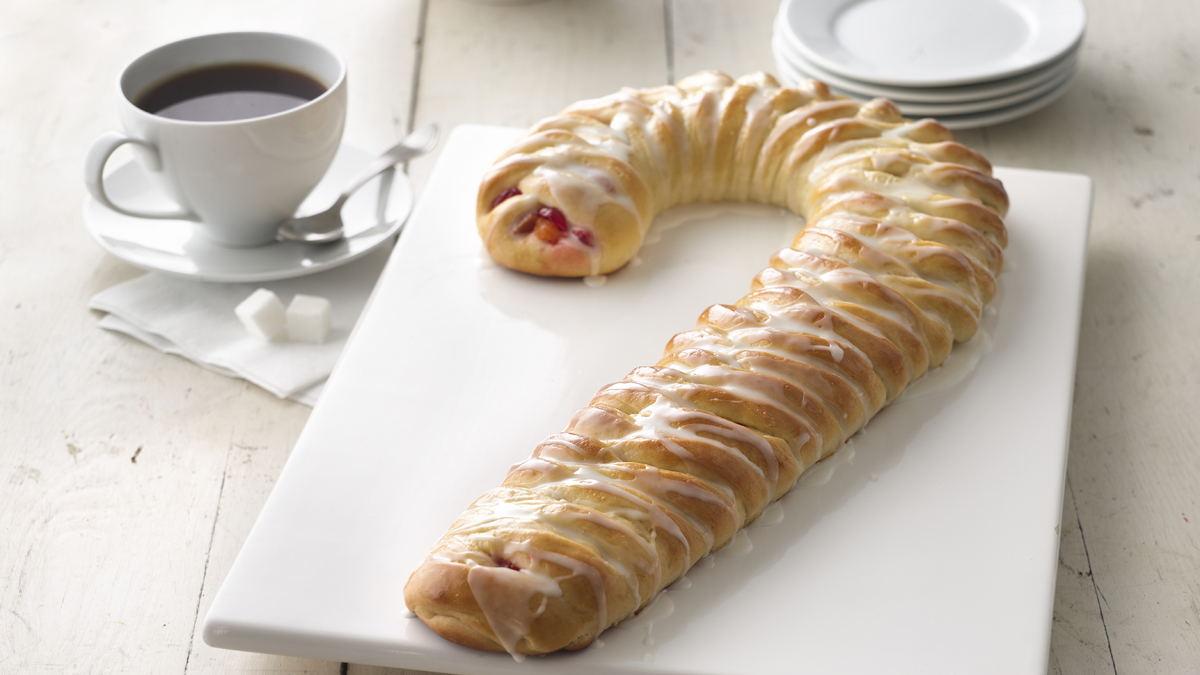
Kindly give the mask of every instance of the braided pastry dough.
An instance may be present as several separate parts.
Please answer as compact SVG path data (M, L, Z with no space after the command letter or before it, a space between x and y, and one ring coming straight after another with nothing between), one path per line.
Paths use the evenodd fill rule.
M477 225L491 255L507 267L547 276L586 276L616 271L636 254L655 215L675 205L701 201L753 201L785 207L808 220L790 248L777 252L740 301L707 308L694 329L671 337L662 360L602 389L562 432L549 438L455 521L404 589L407 606L441 636L468 647L523 655L586 647L605 629L637 612L705 555L718 549L792 487L805 470L829 455L911 382L946 359L954 343L974 336L1002 265L1007 197L985 158L957 143L937 121L906 121L889 101L860 103L836 97L818 81L786 89L765 73L738 78L705 71L666 88L630 90L579 104L541 122L496 162L479 189Z

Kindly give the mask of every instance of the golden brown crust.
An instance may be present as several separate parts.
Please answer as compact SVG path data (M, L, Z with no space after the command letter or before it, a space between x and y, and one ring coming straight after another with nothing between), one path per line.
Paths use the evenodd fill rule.
M456 521L404 588L408 606L439 635L472 648L520 655L583 648L607 628L642 608L701 557L723 546L795 484L802 472L833 452L911 382L944 361L955 343L977 332L983 307L994 296L1007 238L1003 220L1008 198L984 157L954 141L949 131L933 120L909 121L884 99L861 104L835 96L817 81L786 89L765 73L738 78L706 71L670 87L630 91L573 105L562 114L540 122L497 161L480 186L477 203L479 233L493 257L505 266L545 276L587 276L615 271L635 256L655 215L679 203L748 199L787 208L808 219L792 246L775 254L741 300L705 309L694 328L672 337L661 360L601 389L561 432L550 437Z

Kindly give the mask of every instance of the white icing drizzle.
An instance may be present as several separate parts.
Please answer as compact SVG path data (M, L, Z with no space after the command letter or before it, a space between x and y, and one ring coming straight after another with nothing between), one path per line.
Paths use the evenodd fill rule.
M645 637L643 643L646 647L653 646L654 642L651 633L654 624L672 615L674 611L674 601L666 594L660 594L652 600L650 604L633 616L627 619L617 626L623 629L645 629Z
M920 399L947 390L965 379L974 371L985 355L991 351L992 345L990 337L986 331L980 329L971 340L957 345L949 357L937 368L930 371L907 387L895 400L893 404Z
M681 402L667 397L660 382L636 377L629 381L656 391L660 396L656 402L634 417L634 421L642 431L630 436L656 439L682 460L695 460L694 456L673 439L680 438L721 447L732 457L766 480L768 477L758 465L733 446L697 433L697 429L702 429L715 435L733 440L741 439L749 441L753 433L740 426L727 421L713 414L698 410L684 409ZM665 391L682 388L687 385L666 385ZM755 444L765 456L767 451Z
M678 366L681 372L685 371L699 378L718 380L709 386L716 386L739 397L766 407L781 406L802 421L808 429L808 434L801 438L801 443L806 442L810 436L815 437L817 445L821 445L822 440L811 417L805 411L786 404L786 397L771 378L746 378L749 372L724 366L701 365L693 368ZM752 441L768 467L768 478L773 492L778 486L778 464L773 448L762 437L755 434L749 434L744 437ZM762 391L758 387L768 386L775 391Z
M855 326L879 337L883 337L876 328L854 316L834 311L827 307L820 306L827 311L817 321L800 320L795 318L792 312L785 310L769 313L767 321L763 322L763 327L779 330L783 332L801 335L812 335L828 342L828 350L835 362L840 363L843 351L848 348L870 363L874 364L868 354L836 332L833 326L832 314L836 313L839 317ZM772 308L764 303L752 305L757 309L765 311Z
M601 205L615 201L632 211L632 203L627 195L620 194L614 181L605 171L561 156L555 155L534 170L533 175L544 180L553 198L571 224L591 227Z
M617 625L618 629L633 631L644 630L641 642L646 649L642 654L641 658L644 663L653 663L655 658L655 650L656 642L653 636L653 630L656 624L670 617L674 612L674 602L668 594L662 593L653 599L651 603L636 614Z
M822 359L776 347L764 339L764 332L760 329L743 329L731 331L723 337L708 332L705 338L692 341L697 346L707 350L721 357L733 367L740 367L733 353L744 351L758 352L775 356L785 360L799 363L815 368L847 385L858 398L867 416L874 411L872 402L862 385L853 378L845 377L830 367L828 363ZM843 357L843 351L834 341L827 345L813 347L830 352L836 363L840 363ZM848 435L855 430L843 427L843 433ZM822 398L818 392L813 392L818 398ZM796 382L792 384L803 387L801 383ZM847 413L843 413L840 418L845 419Z
M877 283L873 277L862 271L852 267L841 267L825 270L816 262L821 259L819 252L811 252L809 257L801 257L801 266L792 268L805 271L813 275L812 279L818 283L794 283L788 285L795 285L801 288L826 308L830 308L832 303L838 302L860 304L897 324L906 327L915 334L919 334L909 317L899 312L894 305L883 304L872 299L849 295L845 289L849 287L875 285L881 286L885 293L899 296L888 287ZM854 320L854 314L842 314L848 320Z
M724 557L739 557L749 554L753 549L753 544L745 529L738 531L732 540L717 553Z
M785 513L781 503L777 501L767 507L762 514L753 524L753 528L769 527L777 525L783 521Z
M648 557L655 562L650 567L651 574L658 574L660 567L657 563L657 550L626 525L592 509L581 506L577 509L562 508L555 504L506 501L492 501L482 505L476 505L475 509L480 515L470 523L470 529L475 530L502 520L513 520L539 523L542 528L551 530L563 536L586 543L593 550L599 553L626 581L636 593L640 585L636 573L622 562L620 555L612 555L602 540L590 536L578 523L584 522L621 531L640 544ZM586 486L593 481L580 480L573 483ZM564 480L565 485L573 484Z
M469 586L494 633L504 648L520 663L525 657L516 650L518 642L531 631L533 622L543 613L548 599L561 596L562 592L559 582L567 577L555 578L528 570L514 570L509 568L474 564L470 566L467 576ZM535 564L541 559L572 571L569 576L582 576L590 582L598 605L597 632L608 626L606 596L600 574L592 567L568 556L539 549L526 542L504 541L502 551L506 558L518 552L528 555ZM539 594L543 598L537 610L531 612L528 607Z
M834 453L815 465L802 475L797 484L797 489L807 490L819 487L828 483L836 470L842 466L852 465L855 455L855 451L852 442L846 442Z
M606 459L578 460L595 456L563 436L514 468L530 498L477 503L447 535L464 545L434 558L468 567L468 583L500 644L519 660L518 646L567 578L582 577L591 584L599 610L597 633L608 625L605 579L622 579L645 610L617 625L624 629L645 629L644 646L653 646L651 627L675 611L671 597L655 594L669 582L686 589L690 578L667 579L659 552L673 539L700 568L711 567L715 545L727 556L745 555L753 548L742 519L758 515L755 525L768 528L784 517L780 503L746 505L743 515L733 488L701 463L688 447L729 460L775 495L782 471L775 445L758 432L689 404L719 389L729 395L721 401L764 413L780 411L806 430L790 442L803 471L797 485L806 490L827 483L837 468L854 460L852 441L823 459L819 456L854 432L847 410L838 410L831 381L842 382L861 407L853 422L859 427L878 410L885 373L865 349L834 331L836 318L877 339L888 340L880 318L917 337L926 352L924 359L899 343L913 380L935 356L926 320L914 313L931 294L979 323L985 290L976 274L999 261L996 232L978 232L961 223L925 216L926 205L985 204L960 171L935 159L931 147L910 139L929 137L931 123L902 121L878 101L860 106L832 98L821 84L807 84L785 97L769 75L733 80L713 73L691 77L680 86L622 92L572 105L564 116L548 119L497 163L495 174L518 170L523 199L550 198L568 221L568 231L554 244L585 252L590 264L589 286L603 286L601 240L587 246L573 228L595 228L602 210L614 205L631 215L643 243L656 242L662 231L688 220L669 213L652 227L653 215L681 202L755 199L806 215L855 190L894 205L879 219L836 210L815 221L795 240L798 250L779 256L784 266L769 284L799 288L803 299L790 306L775 306L769 294L747 299L729 330L704 327L687 344L715 356L640 371L605 390L611 396L655 394L652 403L616 421L596 409L575 418L615 433L601 442ZM946 362L906 388L903 401L944 388L969 373L991 344L981 330ZM488 528L557 533L593 553L596 567L569 556L539 549L527 538L501 539ZM634 442L652 440L693 474L685 481L624 457ZM799 381L745 363L746 355L758 352L821 372L828 380ZM671 496L721 507L739 529L728 541L716 541L715 526L671 500ZM721 124L736 100L745 115L729 155L717 155ZM948 241L980 241L973 253L920 238L928 231L942 231ZM506 561L517 555L531 562L518 571L481 553L499 546ZM647 188L639 203L623 189L632 175ZM827 414L839 423L838 438L821 438ZM858 381L861 363L877 371L878 380ZM861 246L854 254L835 248L849 236ZM788 333L791 346L771 343L773 332ZM638 554L622 557L621 542L631 539ZM542 562L568 571L567 576L551 577ZM876 318L844 309L852 305L868 309ZM926 309L926 315L946 326L949 320ZM843 136L841 123L858 124ZM698 536L706 550L691 550Z
M532 458L514 468L533 468L543 472L543 480L537 484L545 488L548 494L559 492L558 488L576 485L595 489L633 502L643 508L653 525L679 541L690 554L690 543L671 515L681 518L703 534L707 532L707 545L711 547L712 531L700 521L672 506L660 496L672 492L709 501L716 501L711 494L700 490L692 490L682 481L668 481L659 477L657 469L649 466L639 472L623 467L622 472L632 473L634 478L618 478L599 471L592 465L583 463L553 462ZM555 468L562 468L568 477L562 478L551 478L559 473ZM623 516L634 518L635 513L622 509ZM650 547L646 545L645 550L650 554Z
M849 233L844 230L836 229L836 223L833 230L815 226L807 229L811 232L845 232L867 246L870 251L884 259L881 263L891 263L903 268L910 276L923 279L948 291L943 295L968 311L976 312L979 308L972 308L956 296L969 293L969 289L964 289L950 279L922 275L909 261L920 263L936 256L943 256L953 259L961 265L963 274L973 274L974 270L968 261L969 256L954 249L930 242L924 242L905 229L882 225L873 235L860 232ZM822 221L819 225L825 225L830 221Z

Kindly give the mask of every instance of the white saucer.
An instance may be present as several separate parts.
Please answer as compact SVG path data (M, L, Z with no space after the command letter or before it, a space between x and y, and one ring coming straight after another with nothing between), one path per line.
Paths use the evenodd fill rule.
M943 103L933 104L893 99L905 115L919 115L950 116L990 112L1022 104L1039 98L1044 94L1056 90L1061 85L1072 79L1076 73L1076 68L1071 68L1060 73L1050 80L1026 90L1005 96L979 101L956 103Z
M787 28L784 32L809 61L830 72L861 81L894 86L917 87L966 85L1015 76L1046 66L1079 46L1086 23L1086 12L1081 0L977 0L969 3L958 0L785 0L780 11Z
M823 80L834 93L861 100L867 100L877 97L884 97L895 103L906 116L929 116L942 117L989 112L1023 104L1038 98L1047 93L1056 90L1076 75L1076 60L1070 59L1064 62L1069 67L1058 70L1051 78L1016 92L986 99L956 102L929 103L897 96L878 93L866 93L846 87L830 79ZM812 72L793 62L788 62L776 43L776 60L783 78L792 84L807 78L822 79L821 73Z
M940 114L934 115L914 113L910 111L905 111L901 104L901 110L908 117L933 117L947 128L952 130L971 129L1008 122L1030 114L1052 103L1065 94L1073 83L1078 71L1073 69L1065 80L1048 91L1033 98L1014 105L967 114ZM780 72L786 84L795 84L796 78L794 74L786 70ZM851 95L849 92L839 91L833 86L830 90L862 101L864 97Z
M114 212L88 196L84 202L83 219L88 233L109 253L137 267L191 280L218 282L259 282L292 278L327 270L361 257L391 239L401 229L413 206L413 192L407 176L396 170L385 198L381 200L379 187L387 178L372 180L347 202L342 213L349 237L335 243L323 245L277 242L254 248L229 248L192 235L194 224L190 221L141 219ZM325 177L297 211L300 216L319 212L334 202L340 192L375 155L349 145L342 145ZM132 161L117 168L105 180L108 193L116 202L149 209L170 204L151 184L141 166Z
M1051 90L1035 98L1016 105L978 113L957 115L942 115L934 117L945 127L952 130L969 129L995 125L1014 120L1031 114L1049 105L1064 95L1070 88L1078 72L1074 72L1068 79Z
M880 85L872 82L864 82L833 73L805 59L799 49L788 39L786 27L779 18L776 23L772 46L777 63L791 68L806 78L812 78L861 96L887 98L894 101L903 100L916 103L943 104L975 102L1015 95L1043 85L1055 79L1064 77L1066 72L1074 69L1078 63L1078 47L1045 66L1017 76L976 84L945 87L907 87Z

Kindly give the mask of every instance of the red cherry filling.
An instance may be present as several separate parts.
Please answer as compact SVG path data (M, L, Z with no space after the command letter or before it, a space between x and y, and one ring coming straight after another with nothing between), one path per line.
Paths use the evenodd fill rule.
M512 232L516 235L527 235L531 233L540 240L551 245L557 244L569 232L586 246L595 246L592 231L580 229L571 229L563 213L557 207L543 206L526 214L518 221Z
M494 210L498 205L507 200L522 193L517 187L511 187L504 190L492 200L489 210Z
M568 226L565 217L561 211L554 207L542 206L537 211L537 215L541 218L548 220L562 232L567 232Z
M493 557L492 559L496 566L501 567L507 568L516 571L520 571L520 568L514 563L508 560L501 558L497 557Z
M594 246L593 237L591 231L580 229L575 229L571 232L578 240L586 246L590 247Z
M551 245L555 244L565 235L569 228L565 217L559 209L553 207L543 206L526 214L518 221L513 231L515 235L525 235L532 233L540 240Z

